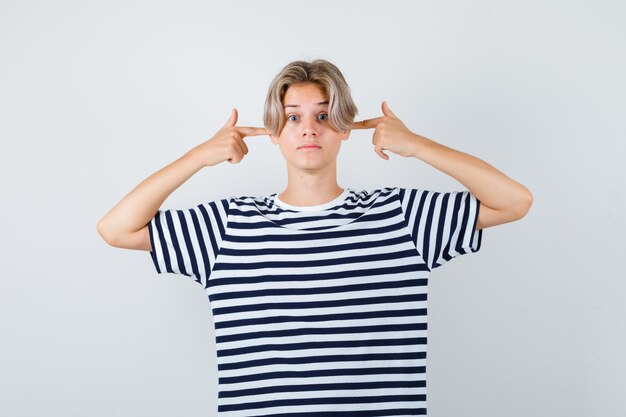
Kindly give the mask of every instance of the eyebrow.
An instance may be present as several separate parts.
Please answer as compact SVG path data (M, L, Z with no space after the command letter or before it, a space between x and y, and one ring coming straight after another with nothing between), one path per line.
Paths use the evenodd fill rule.
M284 108L291 107L300 107L299 105L289 104L288 104L284 106ZM330 102L328 101L324 101L316 103L318 105L322 105L327 104Z

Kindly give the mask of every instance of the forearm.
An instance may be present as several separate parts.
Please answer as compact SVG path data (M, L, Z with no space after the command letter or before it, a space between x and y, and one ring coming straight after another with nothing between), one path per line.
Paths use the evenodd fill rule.
M510 178L485 161L463 152L451 148L421 136L417 135L415 151L413 156L456 179L466 187L482 204L495 210L501 210L521 215L525 213L533 196L526 187Z
M145 227L154 216L165 200L170 194L203 167L203 166L192 149L184 155L145 179L130 192L99 221L97 227L98 231L107 242L114 242L116 237L134 233Z

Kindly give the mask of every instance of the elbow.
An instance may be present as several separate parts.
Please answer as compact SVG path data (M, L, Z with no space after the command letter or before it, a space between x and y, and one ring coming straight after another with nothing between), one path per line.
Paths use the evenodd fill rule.
M103 220L102 218L97 224L97 232L106 243L112 246L115 246L114 240L109 230Z
M529 190L525 188L525 190L520 198L520 202L516 205L516 209L515 211L517 220L522 218L522 217L526 216L530 209L532 205L533 201L533 195Z

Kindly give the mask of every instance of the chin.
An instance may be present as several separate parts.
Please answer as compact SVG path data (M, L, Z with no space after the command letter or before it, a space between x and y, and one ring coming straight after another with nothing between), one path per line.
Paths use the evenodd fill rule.
M309 170L313 171L323 169L331 164L327 161L306 161L298 160L296 161L287 161L287 164L297 169L304 170Z

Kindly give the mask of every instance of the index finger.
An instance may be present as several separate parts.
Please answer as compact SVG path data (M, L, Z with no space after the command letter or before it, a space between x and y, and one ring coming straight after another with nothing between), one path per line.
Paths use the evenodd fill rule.
M253 127L239 126L235 126L235 127L239 133L240 133L244 136L249 136L266 135L270 133L269 130L263 127Z
M355 122L352 125L352 129L363 129L376 128L377 124L384 118L382 117L376 117L378 118L366 119L361 121Z

